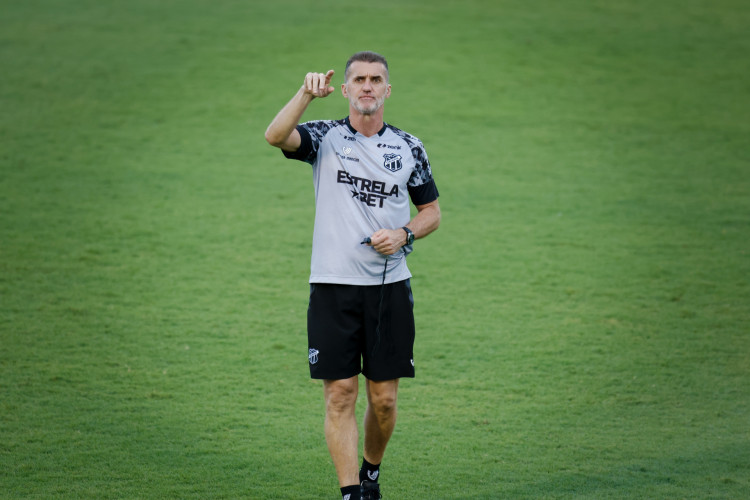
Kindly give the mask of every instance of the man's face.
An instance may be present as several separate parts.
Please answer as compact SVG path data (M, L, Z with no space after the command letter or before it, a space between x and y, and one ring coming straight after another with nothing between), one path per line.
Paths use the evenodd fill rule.
M387 72L382 63L371 63L356 61L350 65L347 80L342 86L342 93L349 101L351 106L360 113L364 115L370 115L381 109L386 98L390 96L391 87L388 83Z

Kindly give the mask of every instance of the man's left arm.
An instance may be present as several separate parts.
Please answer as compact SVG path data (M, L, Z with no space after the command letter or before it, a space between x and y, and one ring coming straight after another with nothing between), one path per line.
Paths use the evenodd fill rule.
M436 198L434 201L420 205L416 205L417 213L413 219L406 225L414 234L416 239L423 238L436 230L439 226L441 218L439 203ZM403 246L407 243L407 233L401 228L394 229L381 229L375 232L371 237L371 245L375 250L384 255L391 255L395 253Z

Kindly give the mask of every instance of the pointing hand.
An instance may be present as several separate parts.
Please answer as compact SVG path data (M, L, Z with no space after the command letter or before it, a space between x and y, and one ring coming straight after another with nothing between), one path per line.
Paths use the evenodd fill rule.
M326 73L307 73L303 87L306 93L311 95L314 97L326 97L336 90L333 86L330 86L330 82L334 74L334 70L330 70Z

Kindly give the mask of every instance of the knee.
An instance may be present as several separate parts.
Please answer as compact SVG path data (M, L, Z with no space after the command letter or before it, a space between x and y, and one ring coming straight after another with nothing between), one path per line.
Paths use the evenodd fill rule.
M370 400L370 404L373 410L380 416L388 416L393 414L396 412L397 402L396 393L385 392L383 393L371 394Z
M356 404L357 394L357 386L349 383L343 383L340 381L333 381L326 384L325 394L326 408L328 412L342 413L343 412L353 411Z

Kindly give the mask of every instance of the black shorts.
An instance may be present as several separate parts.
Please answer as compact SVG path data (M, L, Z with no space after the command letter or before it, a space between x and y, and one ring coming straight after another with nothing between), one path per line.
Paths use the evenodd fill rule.
M379 381L414 376L413 348L415 336L412 295L409 280L383 285L365 286L330 284L311 284L308 314L308 352L311 377L315 379L346 379L362 373L370 380Z

